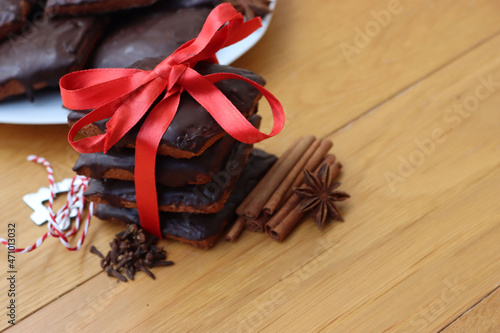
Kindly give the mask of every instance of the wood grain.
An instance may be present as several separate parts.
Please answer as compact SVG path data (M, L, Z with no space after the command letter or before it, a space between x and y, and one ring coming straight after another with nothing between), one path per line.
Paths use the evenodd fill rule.
M335 143L333 151L344 165L341 188L353 196L340 207L347 222L330 224L321 232L308 219L281 245L260 234L246 233L234 244L222 242L208 252L171 242L163 242L176 266L155 270L156 282L140 274L133 283L117 283L100 272L97 259L86 250L69 254L56 239L48 239L37 252L18 256L18 323L7 332L55 331L60 332L124 331L221 332L320 332L435 332L443 329L480 301L500 283L500 235L498 195L500 153L498 106L500 102L499 14L500 6L491 1L401 1L402 11L392 16L391 21L348 63L338 46L344 42L352 44L356 27L363 27L374 19L370 11L388 10L388 1L320 1L280 0L269 31L258 45L235 64L256 71L268 80L268 88L284 102L289 120L283 134L260 145L268 151L280 154L292 139L308 134L331 137ZM29 245L45 231L29 221L30 210L21 201L22 195L47 185L43 168L25 161L27 155L37 153L53 162L57 180L72 176L71 168L77 156L66 142L67 126L26 126L0 125L0 193L4 224L16 221L19 245ZM104 251L110 238L124 226L94 220L87 242ZM0 278L0 305L7 304L7 281ZM0 322L0 331L8 327L6 320ZM452 329L464 316L446 329Z
M265 147L275 152L281 152L279 141L284 140L292 141L297 137L313 133L318 136L327 135L400 93L406 88L472 49L500 31L498 20L500 8L496 3L488 0L470 1L457 0L426 1L396 0L347 1L337 0L324 1L318 0L303 1L295 0L285 0L277 2L277 10L267 34L257 46L235 63L237 67L247 68L261 74L268 82L267 87L283 102L287 115L287 125L279 137L266 142ZM344 42L354 46L358 28L363 31L375 21L373 14L388 10L390 3L399 3L400 13L391 15L390 22L377 33L368 38L369 42L348 62L340 47ZM266 116L261 127L270 131L270 118ZM260 110L264 112L264 103L260 104Z
M36 154L52 162L56 182L75 176L71 169L78 156L66 141L68 129L66 125L50 126L32 126L0 125L0 134L3 144L0 148L0 169L2 174L0 184L0 208L2 212L3 228L0 232L1 237L6 237L8 223L16 223L18 247L25 247L31 245L48 230L46 226L38 227L29 219L32 211L22 200L24 194L37 192L40 187L49 187L45 168L26 160L27 155ZM95 256L87 252L89 242L104 249L113 232L118 232L122 227L94 219L83 250L70 254L58 240L49 237L37 251L16 256L16 264L18 271L18 291L16 297L18 304L18 321L57 298L100 272ZM0 303L5 304L9 301L7 295L7 279L2 279L0 283ZM7 327L7 321L1 321L1 328ZM62 200L57 200L56 207L62 206ZM5 260L5 272L8 265Z
M498 319L500 318L500 289L497 288L496 290L486 297L478 304L454 322L448 327L441 332L445 333L458 333L481 332L500 332L500 323Z

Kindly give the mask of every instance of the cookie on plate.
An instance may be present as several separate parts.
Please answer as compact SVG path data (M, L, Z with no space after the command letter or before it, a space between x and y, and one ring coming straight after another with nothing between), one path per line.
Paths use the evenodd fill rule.
M111 28L95 50L93 57L88 68L123 68L149 57L159 57L163 59L170 55L183 44L197 36L210 12L210 8L197 7L195 8L182 8L177 10L165 9L142 11L138 14L117 17Z
M31 11L32 5L30 1L24 0L2 0L0 3L0 41L6 37L10 34L14 34L19 32L22 28L27 17Z
M45 7L45 12L51 16L58 16L69 15L76 16L92 14L105 13L131 8L149 6L157 2L159 0L48 0Z
M105 25L103 18L91 17L83 18L67 18L48 20L43 24L36 26L26 35L22 34L13 40L4 40L0 45L0 101L11 96L26 94L32 99L35 90L47 87L58 87L60 78L70 72L81 69L93 48Z

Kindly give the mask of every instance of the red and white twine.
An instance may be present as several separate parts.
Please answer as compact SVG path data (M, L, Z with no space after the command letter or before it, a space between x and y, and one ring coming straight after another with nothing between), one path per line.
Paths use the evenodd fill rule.
M52 167L48 161L42 157L38 157L34 155L31 155L26 159L42 165L46 168L49 183L50 195L48 206L48 210L50 218L47 225L48 231L31 246L24 248L15 248L15 253L24 253L29 252L37 248L47 239L49 235L60 239L61 243L70 251L75 251L80 249L84 241L87 234L93 212L94 204L90 203L88 212L83 232L74 248L69 242L67 238L75 235L79 230L85 204L83 194L88 185L89 178L81 176L75 176L72 180L70 188L67 194L67 200L64 206L55 213L53 211L53 204L56 194L55 184ZM73 229L65 233L62 230L61 225L69 225L71 222L70 214L73 209L77 209L77 215L75 219L75 225ZM0 242L6 246L10 245L4 238L0 238Z

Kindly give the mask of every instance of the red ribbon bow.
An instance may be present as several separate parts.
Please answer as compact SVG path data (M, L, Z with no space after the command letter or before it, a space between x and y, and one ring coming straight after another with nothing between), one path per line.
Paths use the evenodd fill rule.
M166 90L164 98L148 114L137 136L135 155L135 170L134 174L137 204L141 224L144 229L161 237L155 177L155 166L157 150L161 139L176 114L182 92L186 91L207 110L222 128L234 138L245 143L256 143L278 134L284 126L284 114L282 106L274 96L260 85L240 75L229 73L217 73L203 76L192 68L201 60L217 63L216 52L245 38L261 26L260 18L254 19L244 22L243 16L227 3L215 8L208 17L198 37L183 45L151 71L145 71L137 69L95 69L76 72L66 75L59 81L64 107L75 110L95 109L77 122L71 129L68 136L69 143L80 153L106 152L124 136L147 112L156 99ZM273 128L269 135L262 133L252 125L222 93L213 83L227 79L237 79L245 81L258 89L271 105L274 121ZM85 125L108 118L106 133L74 141L75 136Z

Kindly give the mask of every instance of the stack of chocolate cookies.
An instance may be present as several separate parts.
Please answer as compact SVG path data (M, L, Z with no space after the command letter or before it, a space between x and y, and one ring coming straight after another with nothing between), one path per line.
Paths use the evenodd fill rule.
M253 150L251 145L238 142L226 133L216 122L208 112L187 93L183 92L177 113L170 126L164 134L159 146L156 167L157 190L161 229L163 237L177 240L202 248L211 248L226 226L235 219L235 210L256 184L274 163L277 157L258 150ZM135 141L141 122L106 153L82 154L73 169L79 174L92 178L84 195L88 200L97 203L95 215L104 220L112 220L140 224L137 208L134 180L135 152ZM219 89L255 127L259 127L260 118L256 113L260 93L248 83L238 80L226 80L215 84ZM238 74L261 85L266 83L261 77L249 71L211 63L200 63L194 68L202 75L225 72ZM107 120L86 125L81 132L85 137L105 133ZM149 58L135 64L133 67L151 71L162 59ZM73 110L68 117L70 127L87 113Z

